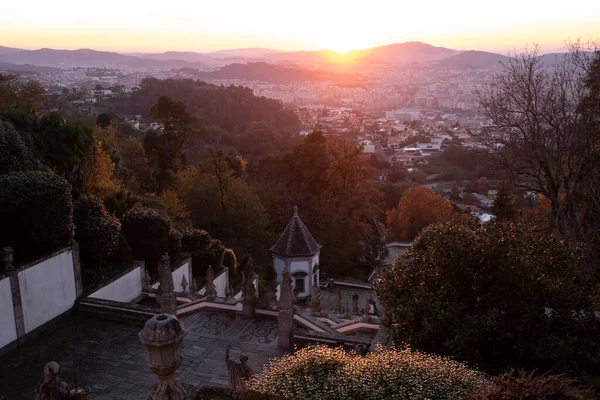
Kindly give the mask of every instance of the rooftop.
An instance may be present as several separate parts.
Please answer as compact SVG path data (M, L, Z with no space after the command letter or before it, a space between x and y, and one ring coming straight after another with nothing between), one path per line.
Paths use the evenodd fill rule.
M322 246L318 244L301 219L298 214L298 208L294 206L294 214L281 236L275 245L270 248L270 251L276 254L286 257L293 257L312 256L316 254Z

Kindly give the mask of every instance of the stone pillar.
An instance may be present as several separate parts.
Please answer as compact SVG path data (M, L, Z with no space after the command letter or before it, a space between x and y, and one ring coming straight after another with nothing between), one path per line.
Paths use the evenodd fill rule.
M158 289L157 302L161 313L166 313L176 315L177 309L176 295L174 292L174 286L170 264L169 256L166 253L161 259L159 265L160 285Z
M207 298L208 301L213 301L216 299L217 295L216 289L214 283L214 274L212 266L209 266L207 270L206 277L206 289L205 294Z
M278 314L278 346L285 349L291 349L292 345L294 308L294 297L292 285L292 280L290 276L289 270L285 269L283 273L283 278L281 286L281 291L279 303L280 310Z
M318 299L318 295L316 283L311 287L311 299L310 306L313 312L317 312L320 308L320 304Z
M245 264L243 267L243 274L244 278L243 287L243 315L246 317L255 317L255 312L257 300L256 296L257 294L254 285L255 274L254 263L250 255L246 260Z
M147 347L148 359L148 364L151 369L159 379L148 388L148 400L183 400L186 395L186 391L182 384L175 377L175 372L180 367L182 360L182 355L181 344L187 332L176 316L168 314L160 314L148 320L145 324L144 328L138 335L141 342Z
M12 264L14 250L10 247L4 247L2 250L2 258L4 265L4 271L9 274L9 276L13 306L13 312L17 333L17 338L20 338L25 335L25 329L23 309L20 288L20 284L18 278L18 273Z

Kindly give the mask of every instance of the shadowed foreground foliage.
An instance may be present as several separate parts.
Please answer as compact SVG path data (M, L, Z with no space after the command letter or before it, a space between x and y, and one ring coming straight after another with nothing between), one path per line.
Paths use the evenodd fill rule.
M398 340L414 348L466 361L494 374L514 368L570 373L574 376L594 375L598 372L599 348L596 338L600 333L600 324L593 311L597 309L590 299L593 292L587 276L580 270L581 260L578 252L571 250L553 237L534 233L519 224L495 222L483 225L448 222L427 227L416 240L410 250L399 257L391 268L382 271L382 280L377 289L380 300L392 315Z
M511 371L494 378L493 384L485 386L481 391L477 391L464 397L462 400L580 400L595 399L599 397L594 392L581 386L575 381L560 375L550 375L534 376L534 373L527 373L522 370L518 372Z

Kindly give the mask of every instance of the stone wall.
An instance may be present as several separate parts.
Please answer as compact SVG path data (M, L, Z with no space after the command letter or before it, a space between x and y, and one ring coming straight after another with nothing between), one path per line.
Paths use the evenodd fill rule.
M88 296L91 298L116 301L128 303L141 295L143 288L144 266L143 262L139 261L135 261L133 267L116 278L109 283Z
M10 284L10 278L7 277L0 280L0 349L17 339L17 333L13 307L12 294Z
M25 333L28 333L72 308L76 299L76 287L72 251L70 246L37 263L31 264L18 272L18 277L23 313Z
M72 308L81 290L81 275L77 244L73 244L48 254L25 265L16 267L12 265L12 254L3 274L0 274L0 354L18 340L23 340L31 333Z

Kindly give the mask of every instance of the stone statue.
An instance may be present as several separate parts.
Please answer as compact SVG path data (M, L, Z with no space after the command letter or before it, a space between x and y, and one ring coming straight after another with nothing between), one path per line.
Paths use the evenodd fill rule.
M151 291L152 287L151 286L151 278L147 270L144 267L143 285L143 289L146 291Z
M164 254L161 258L159 265L160 285L158 289L157 300L161 313L166 313L176 315L177 303L174 291L174 286L170 262L168 254Z
M58 363L53 361L46 364L44 368L44 379L38 386L35 400L56 400L71 399L71 387L59 377L60 371L60 367Z
M365 304L362 311L364 313L362 314L368 315L370 314L371 306L369 299L365 299Z
M352 297L352 301L353 305L352 308L352 314L355 315L359 315L359 298L358 294L355 293Z
M336 292L335 307L335 311L337 314L341 314L343 313L342 300L342 295L340 290L338 288L337 294Z
M348 303L346 301L345 310L344 318L349 319L351 318L350 309L350 307Z
M206 295L208 301L214 301L217 295L216 288L214 284L214 272L212 266L209 266L206 273L206 286L205 297Z
M327 303L325 299L322 299L320 303L320 311L319 316L322 317L327 317L328 315Z
M230 359L229 354L231 345L228 345L226 349L225 355L225 359L228 371L230 386L233 390L238 391L244 391L245 381L248 380L253 374L252 369L247 365L248 357L245 353L240 354L240 363Z
M311 300L310 304L311 308L314 312L318 311L320 307L318 299L317 287L315 283L311 288Z

